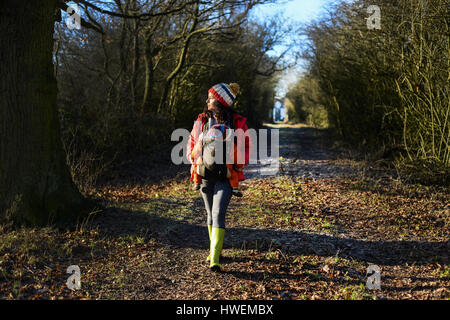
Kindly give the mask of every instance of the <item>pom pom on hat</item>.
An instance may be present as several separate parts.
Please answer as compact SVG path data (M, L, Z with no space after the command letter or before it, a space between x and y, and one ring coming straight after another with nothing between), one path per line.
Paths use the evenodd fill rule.
M234 95L236 97L239 92L240 88L240 86L236 83L231 83L229 84L230 90Z
M212 93L214 97L226 107L230 107L234 102L238 93L240 88L238 84L236 83L230 83L229 85L224 83L220 83L215 85L208 91L208 92Z

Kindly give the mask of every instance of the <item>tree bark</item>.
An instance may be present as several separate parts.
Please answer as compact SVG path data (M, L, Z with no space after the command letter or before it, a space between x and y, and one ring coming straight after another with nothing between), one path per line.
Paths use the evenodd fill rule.
M56 102L57 88L53 72L52 54L53 48L54 17L57 1L39 0L1 0L0 5L0 55L1 59L0 80L0 222L12 222L16 224L44 225L66 221L73 221L86 215L93 209L93 204L81 195L72 180L62 147Z
M146 39L145 45L144 58L145 74L144 91L141 105L141 109L143 113L149 113L151 109L150 102L152 98L153 82L153 75L154 71L153 60L153 56L151 48L151 36Z
M133 51L131 65L131 94L132 106L134 110L136 110L137 92L138 75L139 69L140 53L139 40L140 24L138 19L133 19L132 23L133 41L133 45L132 49ZM132 6L133 14L136 14L137 10L137 5L136 0L132 0Z

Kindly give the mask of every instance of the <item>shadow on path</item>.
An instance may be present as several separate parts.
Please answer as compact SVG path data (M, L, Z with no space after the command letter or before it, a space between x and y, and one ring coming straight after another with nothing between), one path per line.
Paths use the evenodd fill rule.
M448 265L448 253L450 249L449 241L441 242L413 241L369 241L350 238L342 238L327 234L307 233L302 231L290 230L256 229L244 228L227 228L226 237L223 248L251 249L252 248L264 251L279 249L283 252L296 255L313 254L320 256L339 256L382 265L427 264L434 262ZM106 212L90 223L92 227L109 234L116 236L141 236L144 232L147 237L157 238L161 243L181 248L187 248L208 249L208 232L206 226L199 225L158 216L138 211L128 211L110 207Z

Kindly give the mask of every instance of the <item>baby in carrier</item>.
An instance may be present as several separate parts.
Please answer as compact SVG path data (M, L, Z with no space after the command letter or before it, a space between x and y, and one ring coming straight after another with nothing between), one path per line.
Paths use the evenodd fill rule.
M192 151L192 158L197 160L194 164L194 172L193 181L194 183L193 190L199 190L202 182L202 174L205 172L201 172L204 167L208 167L207 163L204 163L204 159L202 158L202 154L206 157L210 155L214 156L215 151L213 146L217 146L217 143L223 143L222 146L233 137L231 129L222 124L215 124L209 127L211 128L206 133L202 132L199 136L198 140ZM242 193L238 190L239 184L239 172L243 170L243 164L237 164L237 148L236 143L232 143L233 153L234 158L233 164L230 163L226 163L226 176L228 179L232 188L232 195L239 197L243 197ZM222 152L226 152L226 148L224 148ZM204 165L203 168L200 166Z

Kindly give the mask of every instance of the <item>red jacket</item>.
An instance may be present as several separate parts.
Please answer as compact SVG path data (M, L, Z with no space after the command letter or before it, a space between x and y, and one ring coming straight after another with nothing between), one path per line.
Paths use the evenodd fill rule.
M194 124L192 131L191 131L187 147L187 157L190 163L192 163L191 153L194 147L197 142L199 134L201 133L201 129L203 125L207 120L207 116L203 113L198 115L197 119ZM246 122L247 119L237 113L233 113L233 126L234 130L242 129L244 133L247 133L248 128ZM253 146L249 135L247 134L245 137L245 161L244 166L248 165ZM239 171L239 181L245 180L243 173L243 171ZM193 179L194 173L194 165L192 164L191 167L191 176L190 181L194 180Z

